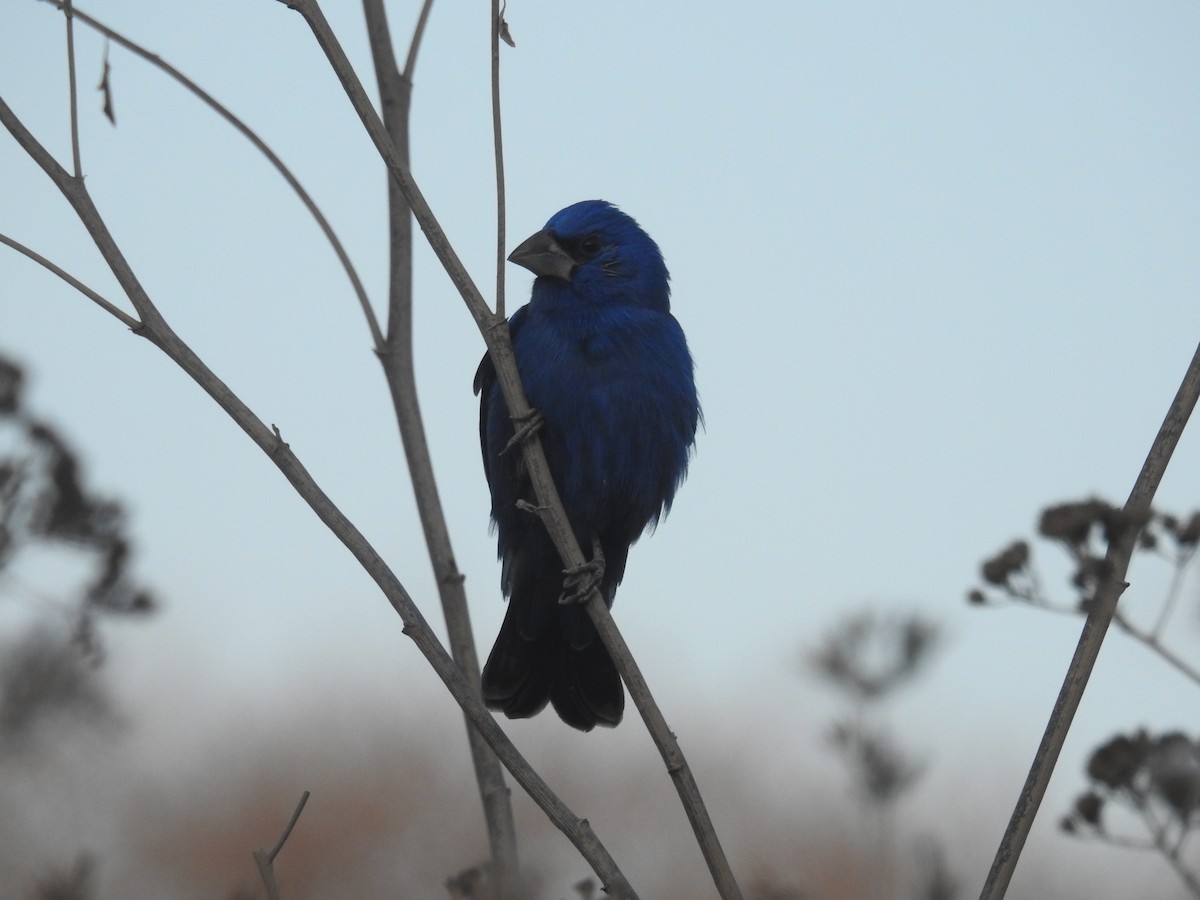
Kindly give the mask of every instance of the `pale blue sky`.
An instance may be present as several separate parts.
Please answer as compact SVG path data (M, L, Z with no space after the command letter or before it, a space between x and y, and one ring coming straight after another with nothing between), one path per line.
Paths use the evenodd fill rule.
M660 242L673 276L674 306L694 352L707 425L689 479L664 525L635 549L614 612L687 752L718 722L752 748L764 728L839 799L839 772L818 745L834 705L797 671L797 651L862 602L921 611L945 621L948 641L932 677L893 710L894 726L931 760L922 808L934 823L942 806L979 790L955 863L976 891L1073 647L1079 622L1023 610L969 611L962 599L983 557L1031 529L1043 504L1093 494L1125 497L1200 336L1200 70L1200 9L1189 3L533 4L513 0L507 12L518 49L503 52L510 247L571 201L602 196L628 211ZM194 747L222 721L344 692L380 694L403 716L402 689L454 718L384 600L256 448L162 355L25 259L0 251L0 349L30 366L32 403L62 426L85 455L90 483L129 502L141 576L161 592L167 609L152 625L113 635L112 673L145 741ZM111 50L118 128L99 115L100 40L80 28L81 127L87 183L143 282L179 333L289 444L392 565L432 621L439 615L385 393L362 318L335 259L284 184L245 142L175 84L121 50ZM169 5L113 0L88 10L171 61L254 126L301 178L339 231L377 304L384 291L384 172L299 16L268 0ZM448 4L434 10L418 69L413 114L413 173L484 294L491 294L494 243L486 13ZM438 476L483 653L502 616L470 384L483 343L431 253L417 252L419 379ZM1053 822L1077 789L1087 750L1119 728L1195 727L1196 689L1114 634L1033 838L1036 852L1135 879L1156 866L1059 839ZM34 0L7 0L0 12L0 94L62 161L69 157L61 19ZM117 288L54 188L6 135L0 139L0 230L42 252L115 301ZM519 744L610 747L613 768L648 752L631 721L615 733L577 737L546 717L510 729ZM1159 491L1162 508L1185 513L1200 504L1200 438L1190 429ZM372 80L356 4L329 4L328 15L367 82ZM1130 601L1154 600L1159 572L1134 569ZM1173 633L1185 655L1199 639L1194 615ZM528 274L509 268L510 308L528 291ZM401 47L414 11L390 3ZM1049 569L1051 587L1066 597L1063 569Z

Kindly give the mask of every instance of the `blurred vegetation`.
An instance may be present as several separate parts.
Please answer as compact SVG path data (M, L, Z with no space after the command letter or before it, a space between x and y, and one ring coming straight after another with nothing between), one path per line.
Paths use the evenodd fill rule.
M71 740L71 727L112 718L108 698L95 674L105 658L96 623L101 616L143 617L157 608L153 596L134 581L129 571L130 544L124 510L118 502L95 494L85 485L79 456L53 425L29 411L24 398L25 373L17 363L0 355L0 773L39 753L45 735L40 727L50 721L67 724L69 729L53 731L53 741ZM94 859L83 853L73 863L47 872L32 888L33 900L86 900L94 895ZM0 816L0 844L11 841L21 826L18 816Z
M910 829L901 828L896 806L913 790L926 770L926 763L905 746L887 721L886 706L927 672L941 640L941 628L932 620L916 612L883 615L868 609L845 615L805 657L808 670L841 695L848 709L834 719L827 732L827 741L849 772L852 793L857 799L862 827L860 855L866 864L857 867L840 896L922 900L954 900L959 894L958 878L949 869L939 842L933 836L913 837ZM752 900L824 900L822 895L759 877L750 887ZM900 887L906 879L912 882L907 892ZM903 855L909 863L901 867L897 855Z

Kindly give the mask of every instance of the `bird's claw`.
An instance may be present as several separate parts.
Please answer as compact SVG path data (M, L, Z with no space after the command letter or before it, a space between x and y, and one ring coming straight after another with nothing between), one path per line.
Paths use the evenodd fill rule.
M525 414L511 417L516 427L513 435L500 452L500 457L508 454L514 447L518 447L533 438L541 429L544 424L544 418L539 409L530 408Z
M587 603L593 589L599 588L605 572L605 560L602 547L598 538L593 538L593 551L591 560L565 570L563 583L564 588L558 602L562 605Z

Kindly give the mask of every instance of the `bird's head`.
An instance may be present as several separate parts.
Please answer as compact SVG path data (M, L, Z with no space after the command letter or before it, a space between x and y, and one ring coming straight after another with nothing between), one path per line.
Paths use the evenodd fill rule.
M593 302L608 304L627 303L665 310L669 308L669 276L659 248L631 217L606 201L590 200L573 204L555 214L541 231L522 242L509 256L509 260L532 271L540 283L547 280L570 286L576 294Z

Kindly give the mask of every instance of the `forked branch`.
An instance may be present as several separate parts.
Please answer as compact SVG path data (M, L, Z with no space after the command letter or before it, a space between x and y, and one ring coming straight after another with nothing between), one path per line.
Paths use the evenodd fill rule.
M274 871L274 862L297 822L310 796L310 791L304 790L290 818L273 848L269 851L262 849L255 850L252 855L267 891L268 900L281 900L281 896Z

